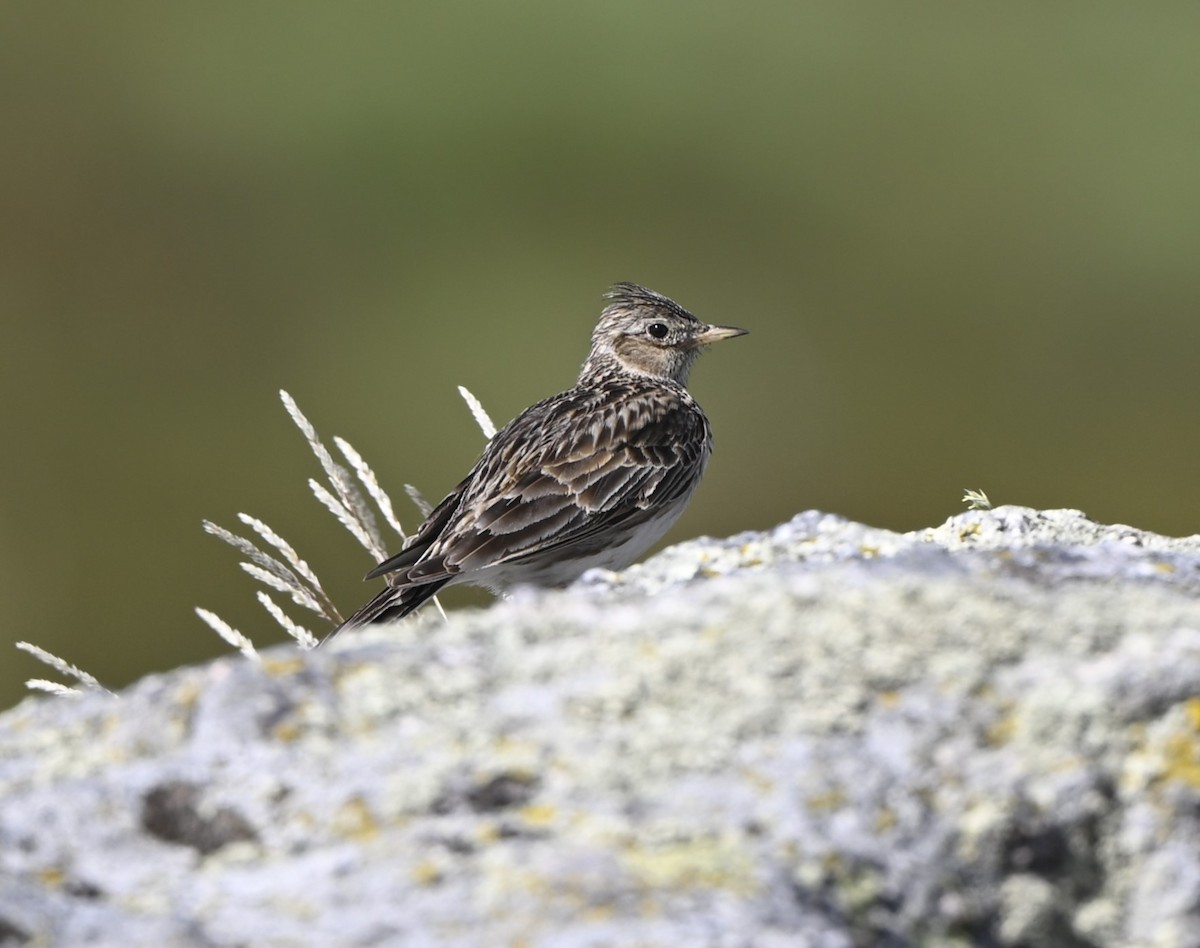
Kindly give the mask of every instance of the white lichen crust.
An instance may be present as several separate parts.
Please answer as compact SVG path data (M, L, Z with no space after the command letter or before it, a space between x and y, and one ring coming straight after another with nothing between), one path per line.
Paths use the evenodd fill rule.
M1075 511L971 510L934 529L899 535L812 511L766 533L686 543L620 575L597 574L566 592L522 592L492 608L358 632L312 653L283 647L144 679L120 695L25 702L0 718L0 929L41 944L850 945L879 944L1196 946L1200 923L1200 537L1177 539L1092 523Z

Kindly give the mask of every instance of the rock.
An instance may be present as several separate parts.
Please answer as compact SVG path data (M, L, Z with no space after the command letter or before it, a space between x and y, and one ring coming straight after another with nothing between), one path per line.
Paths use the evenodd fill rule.
M768 532L681 544L621 574L591 574L566 592L523 591L491 608L348 635L313 653L272 648L257 665L237 656L144 679L119 695L27 701L0 717L0 945L418 944L863 946L920 944L1200 946L1200 537L1169 539L1127 527L1094 525L1078 512L1004 508L966 513L937 528L902 535L810 511Z

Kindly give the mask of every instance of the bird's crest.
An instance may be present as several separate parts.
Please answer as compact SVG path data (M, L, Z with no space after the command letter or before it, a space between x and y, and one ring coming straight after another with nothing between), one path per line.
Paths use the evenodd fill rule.
M604 298L610 301L607 310L632 310L640 308L648 308L673 314L685 319L696 319L691 313L669 298L640 285L630 282L617 282L604 294Z

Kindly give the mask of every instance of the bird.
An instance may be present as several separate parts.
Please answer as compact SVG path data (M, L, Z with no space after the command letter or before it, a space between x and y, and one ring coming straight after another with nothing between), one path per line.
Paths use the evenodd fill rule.
M679 518L702 478L712 452L713 432L704 412L685 386L699 353L710 344L748 333L742 328L706 324L671 299L635 283L623 282L611 286L575 386L532 405L494 434L470 472L429 514L401 551L371 569L364 579L386 578L387 587L328 634L405 617L444 587L458 582L483 586L501 594L514 585L565 586L593 567L621 570L642 556Z

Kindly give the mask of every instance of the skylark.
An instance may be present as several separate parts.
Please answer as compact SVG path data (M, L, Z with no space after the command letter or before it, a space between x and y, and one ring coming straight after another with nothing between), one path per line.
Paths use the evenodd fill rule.
M743 329L705 324L672 300L633 283L617 283L606 295L608 302L593 333L591 349L575 386L528 408L494 435L471 471L430 514L402 551L373 568L365 578L387 577L388 586L331 633L406 616L448 584L478 584L499 592L513 585L559 586L569 583L594 566L617 570L631 564L659 539L680 516L703 475L713 447L709 420L685 387L688 375L703 346L746 333Z

